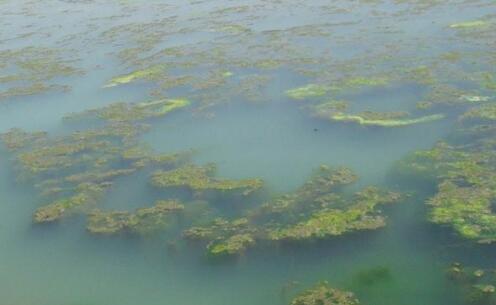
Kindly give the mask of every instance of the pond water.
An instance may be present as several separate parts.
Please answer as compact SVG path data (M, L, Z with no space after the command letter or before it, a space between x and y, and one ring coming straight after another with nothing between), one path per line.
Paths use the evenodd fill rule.
M494 247L462 238L453 229L427 221L430 207L424 204L436 191L436 185L425 181L403 181L394 174L398 162L413 152L428 149L453 134L470 103L450 105L470 96L496 101L495 88L479 86L490 75L496 76L496 3L492 1L308 1L99 1L0 1L0 133L17 127L29 131L47 131L50 138L66 136L77 130L100 129L102 122L91 119L74 122L64 117L117 102L137 103L166 98L186 98L191 104L162 116L138 120L151 125L136 141L156 153L171 154L192 149L192 164L216 163L216 177L230 179L262 178L265 187L259 194L240 200L195 196L181 190L160 190L150 185L150 175L156 168L147 168L116 179L98 204L101 209L132 211L162 198L179 198L186 207L209 205L216 216L236 217L269 200L298 189L321 164L349 167L361 178L344 192L349 193L371 185L405 194L397 204L381 208L386 220L386 227L297 243L262 242L236 256L214 261L205 255L205 244L183 241L181 232L194 220L179 221L155 235L118 234L110 236L93 236L86 228L88 211L82 210L49 224L33 223L33 212L48 203L35 185L47 177L23 178L17 152L0 143L0 304L5 305L150 305L159 304L190 305L262 305L289 304L296 294L324 280L332 286L355 293L363 305L465 304L462 293L445 274L452 261L488 268L494 266ZM348 114L408 112L407 119L442 114L442 119L404 126L384 127L322 118L311 108L325 101L349 101ZM167 66L158 73L104 88L113 78L161 64ZM290 91L311 84L324 86L324 93L295 98ZM41 92L8 91L41 83L55 86ZM427 99L436 105L426 111L417 105ZM56 63L74 69L65 73Z

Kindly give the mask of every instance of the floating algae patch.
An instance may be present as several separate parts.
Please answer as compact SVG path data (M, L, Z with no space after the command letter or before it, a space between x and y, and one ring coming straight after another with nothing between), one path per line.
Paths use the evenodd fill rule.
M375 119L371 119L367 118L367 114L360 114L356 115L348 114L336 114L331 117L331 121L332 120L339 122L348 122L366 126L392 127L399 127L412 125L422 123L433 122L445 118L444 114L437 114L431 115L410 119L389 119L385 118Z
M481 20L472 20L474 21L469 21L451 24L449 27L455 29L465 29L476 28L486 26L489 24L487 21Z
M231 220L219 218L207 225L193 227L185 231L184 236L191 240L201 240L207 243L206 252L211 257L221 257L237 255L245 252L247 248L254 246L260 242L273 241L306 241L326 239L352 232L377 229L386 225L385 218L377 208L378 206L400 201L400 195L396 193L383 191L373 187L363 189L350 198L341 195L342 187L355 181L357 177L349 170L345 168L332 168L325 166L321 166L304 185L293 193L286 194L265 203L260 206L245 211L245 217Z
M496 104L492 103L492 104L483 105L481 106L469 109L466 113L464 113L461 117L462 120L468 120L489 121L496 121Z
M248 195L253 192L262 188L263 184L262 180L258 179L230 180L224 179L220 179L212 177L215 171L215 165L211 164L204 166L198 166L189 164L179 168L167 171L158 171L154 173L151 178L151 182L154 186L162 188L179 187L185 187L195 192L209 190L223 192L239 192L243 195Z
M360 77L356 77L348 78L340 82L340 85L337 87L342 89L340 90L347 90L359 88L374 87L383 87L389 84L391 80L387 77L383 77L379 76L375 77L366 77L358 76Z
M359 300L355 297L353 293L333 288L326 282L323 282L301 293L291 301L290 305L358 305L360 304Z
M312 98L319 97L326 95L330 90L330 88L326 86L322 85L314 84L309 84L304 86L292 89L286 91L286 95L291 98L294 99L299 100L303 100L308 98Z
M140 146L137 142L137 136L147 129L143 125L133 121L168 112L187 102L175 100L168 101L140 104L133 107L139 109L146 109L137 116L119 114L120 121L116 122L109 116L103 116L109 123L97 129L85 129L68 135L52 138L43 132L28 133L19 129L13 129L1 135L1 139L5 142L8 149L15 153L18 169L19 178L24 181L33 183L40 191L40 195L51 202L39 208L34 213L34 222L41 223L57 221L74 212L86 213L95 208L96 204L101 202L106 192L117 178L127 175L131 175L152 165L156 168L169 168L177 166L189 158L190 152L169 154L155 154ZM97 113L105 112L109 107L94 111Z
M133 72L112 78L104 87L105 88L114 87L120 85L126 84L140 80L149 81L154 81L159 79L164 73L167 67L166 65L156 65L145 69L133 71Z
M493 104L470 108L460 116L459 126L450 137L453 143L447 142L441 142L430 150L417 152L405 159L402 166L413 175L421 175L437 184L437 193L426 202L430 206L429 220L435 223L449 226L462 237L482 243L493 243L496 239L496 215L494 211L494 203L496 199L495 189L496 185L495 165L496 155L495 150L496 144L491 133L484 130L493 130L496 116L492 116ZM465 142L457 143L460 137L464 138Z
M122 211L104 211L96 210L91 212L88 217L87 230L93 234L107 235L128 233L131 234L150 234L162 230L168 223L168 219L170 215L184 210L184 206L177 201L173 200L162 200L157 202L153 207L143 208L139 208L133 213Z
M435 107L459 106L487 101L485 97L473 95L465 90L460 89L455 86L443 84L438 84L431 87L426 95L423 100L417 103L417 108L422 110L429 109Z
M319 207L326 203L320 200L321 198L328 199L339 199L333 195L345 186L357 181L358 177L354 172L347 168L335 168L323 165L314 170L310 178L300 187L294 192L280 196L270 201L263 204L254 212L253 216L257 218L265 218L272 219L281 215L285 220L288 216L295 215L300 215L305 209Z
M26 47L17 49L8 49L0 50L0 62L7 63L4 67L0 65L0 83L4 85L6 89L0 91L0 100L33 95L56 91L65 92L69 91L71 87L64 84L53 82L65 77L79 76L85 73L81 69L77 68L74 64L76 60L72 60L66 59L65 53L60 50L55 48L33 47Z
M275 230L269 233L269 238L273 240L299 240L318 239L341 235L350 232L365 230L373 230L385 226L385 217L377 213L377 206L396 202L400 199L398 194L389 192L383 193L374 188L368 188L355 194L350 203L347 203L345 208L339 209L332 208L332 201L330 208L324 208L315 212L306 220L289 227Z
M127 122L143 120L151 118L164 116L176 110L186 107L190 105L190 101L186 99L162 99L160 100L132 104L126 103L114 103L102 108L93 109L85 112L68 115L66 119L97 117L104 120L115 122Z
M77 208L85 207L89 205L96 204L103 194L105 185L83 184L76 188L76 194L70 197L61 199L37 209L34 213L33 220L37 223L53 222L62 218L67 213Z
M356 114L348 114L341 111L347 106L341 103L325 103L312 108L314 116L332 121L339 122L352 123L365 126L392 127L399 127L431 122L443 119L446 115L440 114L429 115L416 118L408 118L409 114L405 112L377 112L367 111Z
M242 254L250 247L255 245L255 234L257 233L257 229L250 224L247 218L241 218L230 221L219 217L207 225L199 227L192 227L184 232L184 237L189 240L204 241L208 242L206 249L207 255L213 258L218 257L223 257Z
M493 203L496 199L496 194L493 190L482 187L460 187L449 181L445 181L438 186L438 193L427 202L433 207L429 217L432 222L440 224L448 224L463 237L476 240L480 242L492 242L496 241L496 214L492 212Z

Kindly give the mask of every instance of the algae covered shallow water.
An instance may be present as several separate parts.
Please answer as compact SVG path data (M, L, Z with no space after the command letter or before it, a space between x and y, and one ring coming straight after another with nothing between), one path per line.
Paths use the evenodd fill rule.
M291 1L0 1L0 305L187 304L221 305L226 304L347 304L344 298L333 303L328 296L350 291L363 304L496 304L494 270L496 231L496 93L496 4L492 1ZM319 296L314 286L331 291Z

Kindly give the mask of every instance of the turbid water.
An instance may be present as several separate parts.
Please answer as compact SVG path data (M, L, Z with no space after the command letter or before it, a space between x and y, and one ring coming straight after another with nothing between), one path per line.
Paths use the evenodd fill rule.
M465 96L496 101L495 87L480 85L495 73L496 4L492 1L308 1L301 3L297 1L20 1L0 0L0 133L17 127L30 131L47 131L50 137L68 135L75 131L102 127L101 121L91 119L74 122L63 117L116 102L137 103L165 98L186 98L190 105L162 116L141 120L151 126L139 136L139 145L167 154L191 150L194 164L216 163L216 176L228 179L261 178L265 184L262 192L239 202L187 194L180 190L159 191L150 184L151 167L116 179L97 206L105 210L135 210L164 197L179 198L187 206L211 206L214 216L235 217L272 198L297 190L321 164L350 167L361 179L346 192L372 185L405 194L397 204L385 207L386 227L297 243L261 243L235 256L215 261L205 256L205 245L183 241L182 233L195 218L178 221L158 234L143 236L124 234L97 237L86 230L88 210L82 210L49 224L33 223L33 212L48 202L34 185L47 177L21 179L23 168L17 161L18 153L0 144L0 305L129 305L133 304L264 305L289 304L295 295L323 280L335 287L354 292L364 305L466 304L462 293L445 274L452 261L488 268L494 267L494 247L464 239L450 228L428 222L429 206L424 205L437 186L413 179L405 182L394 173L398 162L414 151L428 149L452 134L460 120L458 116L472 106ZM407 126L383 127L322 119L312 107L331 100L349 101L345 114L372 111L379 113L408 112L409 119L442 113L442 119ZM147 75L103 89L113 78L162 64L168 66L155 75ZM322 93L296 98L289 92L311 83L324 87ZM34 83L63 86L25 94L8 88L22 88ZM67 73L53 65L61 62L75 70ZM417 105L427 100L435 105L427 111Z

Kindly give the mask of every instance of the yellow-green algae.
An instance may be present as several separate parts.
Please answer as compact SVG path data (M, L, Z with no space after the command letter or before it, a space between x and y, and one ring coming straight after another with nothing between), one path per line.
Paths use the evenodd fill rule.
M330 117L331 120L339 122L344 122L355 123L361 125L368 126L391 127L399 127L412 125L416 124L436 121L445 118L445 114L436 114L419 117L410 119L406 118L398 119L389 119L385 118L375 119L368 119L366 114L354 114L336 113Z
M313 116L323 119L338 122L354 123L365 126L394 127L398 127L430 122L442 119L446 116L442 114L429 115L416 118L409 118L409 113L401 111L391 112L383 112L365 111L355 114L349 114L345 112L349 105L349 102L340 100L331 100L311 106L309 107Z
M346 291L341 290L330 287L327 282L323 282L303 292L296 297L291 301L290 305L359 305L360 303L353 293Z
M437 114L424 116L416 118L408 118L409 114L406 112L380 112L366 111L356 114L348 114L344 112L348 106L348 103L344 101L328 101L311 107L311 110L314 116L331 121L353 123L365 126L394 127L398 127L430 122L442 119L446 116L442 114Z
M486 26L489 24L487 21L481 20L471 20L473 21L468 21L457 23L452 24L448 27L452 28L457 29L462 29L475 28L479 27Z
M345 78L334 82L334 85L312 84L308 84L304 86L299 87L287 90L286 93L287 96L293 99L300 100L311 98L315 98L324 96L331 92L336 91L345 91L353 89L367 87L386 86L391 81L386 77L369 77L357 76L355 77Z
M166 65L156 65L143 69L134 71L130 73L115 77L110 80L103 88L107 88L130 83L139 80L153 80L161 76L166 68Z

